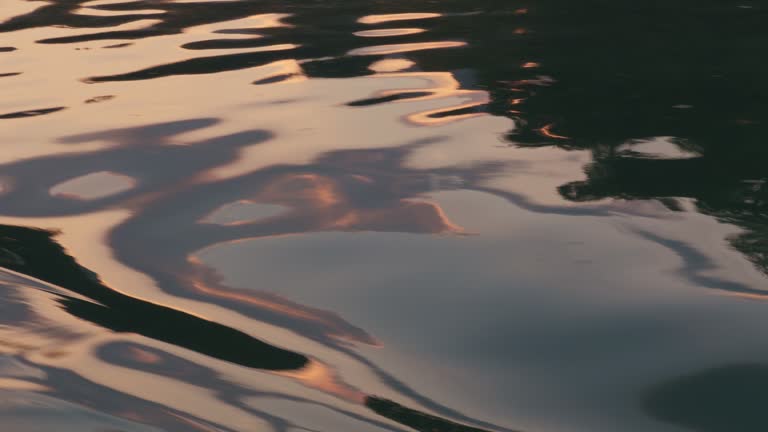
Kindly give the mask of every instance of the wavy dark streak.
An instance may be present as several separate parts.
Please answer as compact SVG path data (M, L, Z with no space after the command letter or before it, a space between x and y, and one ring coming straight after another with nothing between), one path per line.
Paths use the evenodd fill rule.
M263 13L291 13L301 16L307 14L323 18L323 22L337 27L341 24L350 25L356 23L354 17L377 13L420 12L423 6L417 2L404 2L395 4L373 3L352 3L336 0L321 3L296 0L288 1L243 1L217 2L215 9L207 2L168 3L146 0L91 6L95 10L118 12L130 12L144 10L162 10L161 14L147 14L108 16L87 15L75 13L87 1L83 0L60 0L53 4L49 4L23 15L14 17L0 25L0 32L6 32L34 28L64 25L75 28L97 28L125 24L150 17L159 19L162 21L152 26L153 30L166 35L179 33L186 28L203 25L236 20ZM465 5L460 1L453 0L442 5L447 10L463 11ZM487 5L503 5L504 1L486 0ZM301 27L308 27L303 21Z
M18 359L33 368L42 370L46 375L45 379L27 378L27 380L50 389L45 392L46 395L133 422L138 420L134 417L125 415L126 407L130 407L129 413L140 416L140 423L156 426L168 431L191 432L211 432L210 428L193 426L187 419L204 426L207 422L188 413L182 412L117 391L90 381L71 371L47 366L43 366L27 360ZM225 432L237 432L220 425L215 425L216 429Z
M302 368L307 362L307 357L272 346L231 328L170 308L137 299L117 292L104 285L95 274L82 267L56 243L51 232L20 227L0 225L0 250L14 255L18 260L1 263L5 268L40 279L92 299L98 303L93 303L67 297L59 301L66 311L82 319L117 332L132 332L157 340L170 343L223 360L254 368L277 370L292 370Z
M253 85L261 85L272 84L282 82L288 80L297 76L297 74L280 74L252 82Z
M361 107L382 104L397 101L425 97L434 94L433 92L415 91L408 92L401 92L390 95L354 101L348 103L345 105L352 107Z
M754 296L758 298L768 298L768 291L752 288L744 284L706 275L705 272L718 269L716 263L700 251L685 242L664 237L645 230L633 229L632 232L643 239L653 242L670 250L682 260L682 266L676 273L688 280L695 286L700 286L726 293L749 296Z
M66 107L55 107L53 108L49 108L29 110L22 111L4 114L0 114L0 120L17 119L35 117L55 113L66 109Z
M461 116L470 114L474 114L483 113L488 111L488 104L480 104L458 109L446 109L435 112L428 115L427 117L437 119L448 118L456 116Z
M150 28L145 29L133 30L115 30L96 33L82 34L70 36L42 39L35 42L42 44L65 44L97 41L114 40L129 39L127 40L142 39L163 35L166 33ZM118 47L116 44L106 48L113 48ZM143 19L147 19L147 15L140 15ZM117 45L127 46L126 44L119 44Z
M130 11L150 9L160 9L164 11L162 23L157 25L158 30L168 34L178 33L185 27L240 18L254 14L258 7L244 2L221 3L217 6L215 15L210 13L212 9L207 3L188 3L180 4L158 3L151 1L136 1L117 4L94 6L94 9L109 11ZM7 32L33 28L57 26L65 26L75 28L98 28L118 26L139 20L147 19L148 15L144 14L108 16L79 14L75 13L87 1L83 0L61 0L54 3L50 3L24 15L11 18L0 25L0 32Z
M506 428L468 416L456 410L439 403L423 395L358 353L349 349L343 347L338 350L364 364L372 371L373 371L380 380L398 393L415 401L422 407L438 414L443 417L497 431L506 432L519 432L512 429ZM382 407L376 401L381 399L374 397L369 397L365 404L377 412L375 407Z
M4 214L21 216L42 215L74 215L125 204L130 200L165 190L172 190L177 183L191 180L206 170L235 160L240 149L266 141L271 138L271 134L261 130L245 131L188 145L183 147L168 145L175 135L211 126L218 122L214 119L195 119L166 123L139 128L113 131L107 134L91 134L63 139L67 144L108 138L116 142L113 147L98 151L65 156L43 157L0 166L0 175L11 179L12 187L0 197ZM137 182L136 187L119 194L89 201L79 201L51 195L50 189L59 183L94 172L94 166L103 171L116 172L133 177ZM175 160L173 165L166 164L166 160Z
M0 78L9 77L11 77L21 75L21 72L15 72L13 73L0 73Z
M265 398L291 401L324 408L350 418L390 431L399 432L404 432L387 423L381 422L332 405L297 396L269 391L261 391L245 387L218 375L215 371L169 353L153 348L132 343L118 342L100 347L97 356L107 363L166 377L193 385L214 390L217 394L217 398L223 402L250 412L254 409L242 402L247 398ZM131 351L137 349L147 353L154 357L153 362L139 362L131 355Z
M405 407L392 401L376 397L368 397L365 403L370 409L382 416L389 418L414 429L420 432L432 432L436 431L457 432L488 432L483 430L459 424L416 410Z
M115 44L102 47L105 49L112 49L128 47L133 45L133 43L118 43L120 44Z
M191 42L180 46L185 49L192 50L221 49L232 49L253 48L264 47L266 41L260 37L259 38L237 39L212 39L201 41Z
M286 58L286 51L294 53L296 49L234 54L206 57L200 57L169 64L153 67L133 72L117 75L88 78L84 81L91 83L142 80L181 75L194 75L224 72L259 66Z
M308 404L325 408L359 421L364 422L383 429L397 432L402 430L393 427L389 424L370 419L336 407L299 397L279 393L251 390L221 379L214 371L153 348L124 343L114 343L107 346L102 346L98 354L101 359L109 363L168 377L201 387L215 389L218 393L218 398L224 402L248 411L253 410L241 402L247 397L279 399ZM455 423L440 417L433 416L374 396L366 396L365 405L376 413L409 427L422 431L487 432L481 430ZM351 351L344 351L372 368L391 385L398 390L406 389L402 394L408 397L412 397L420 404L427 400L427 409L435 409L439 412L446 413L452 418L486 426L496 430L515 432L472 419L452 411L424 398L362 357ZM134 361L126 350L138 349L149 353L157 359L151 363L142 363Z
M670 159L616 152L612 149L605 151L595 151L595 161L586 167L587 180L568 183L558 188L561 195L566 199L577 202L585 202L607 198L618 198L630 200L656 200L675 212L680 209L676 202L681 198L692 198L699 211L723 222L741 227L744 231L729 238L731 245L738 250L762 272L768 275L768 254L766 206L768 202L768 189L760 185L765 178L764 163L761 144L756 150L730 152L720 147L709 148L704 155L682 159ZM702 152L701 148L696 147L697 152Z

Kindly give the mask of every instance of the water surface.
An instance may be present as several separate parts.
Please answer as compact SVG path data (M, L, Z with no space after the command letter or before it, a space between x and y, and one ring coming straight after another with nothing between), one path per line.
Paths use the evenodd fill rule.
M768 186L768 62L762 52L768 44L768 5L761 1L442 0L426 1L4 0L0 6L0 387L0 428L15 431L437 431L441 432L764 431L768 426L763 410L768 378Z

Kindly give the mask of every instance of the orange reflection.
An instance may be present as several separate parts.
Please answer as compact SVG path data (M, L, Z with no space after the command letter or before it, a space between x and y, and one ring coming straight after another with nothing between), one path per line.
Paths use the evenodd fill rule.
M411 68L416 64L414 62L406 59L384 59L374 63L369 66L369 69L381 73L402 71Z
M263 71L264 73L259 75L259 79L254 82L254 84L266 83L273 84L278 82L283 83L292 83L306 81L307 79L301 66L297 60L290 59L280 60L256 68L257 73Z
M559 135L555 133L551 130L554 125L555 124L550 124L538 129L538 132L547 137L555 139L570 139L570 137Z
M411 43L373 46L354 49L348 52L348 55L360 56L371 55L380 55L401 53L433 49L452 48L462 47L468 45L464 42L458 41L442 41L440 42L431 42Z
M251 16L245 19L248 21L248 27L254 29L288 27L293 27L293 26L282 21L283 19L291 16L291 14L279 13L268 13L266 14L260 14Z
M206 248L258 238L327 231L366 231L426 233L435 234L464 232L463 228L451 222L437 204L409 197L409 190L417 186L412 181L428 185L429 179L389 177L383 185L380 176L353 174L336 177L300 172L273 176L251 199L255 202L278 205L288 209L276 216L241 225L253 228L263 227L263 236L242 236L210 244ZM298 320L324 330L326 337L375 345L379 342L364 332L348 325L335 314L299 305L273 294L234 289L223 285L219 276L207 267L193 254L186 261L192 267L176 275L185 285L204 295L228 300ZM375 162L380 157L374 152L351 152L345 156L325 162L331 166L338 164L353 167L357 164ZM386 206L367 206L363 195L349 193L356 188L368 188L393 197ZM287 228L276 231L271 227L287 224Z
M398 14L392 14L370 15L358 19L358 22L362 24L376 24L395 21L424 19L435 18L442 16L442 14L436 13L400 13Z
M398 29L381 29L360 31L353 33L357 36L364 37L384 37L399 36L415 34L422 33L426 31L425 29L417 28L400 28Z
M277 372L276 374L292 378L297 380L307 387L319 390L354 403L358 403L362 404L365 400L366 394L355 388L343 382L335 371L326 365L314 359L310 359L309 363L302 369L297 371L281 372Z
M406 120L410 123L421 126L432 126L443 125L448 123L478 117L486 114L479 112L475 113L457 114L449 115L452 111L480 107L487 102L480 102L478 103L470 103L462 104L446 108L437 109L418 113L407 116Z
M417 78L426 80L429 85L423 88L397 89L377 92L372 97L376 99L399 95L408 92L423 90L426 94L408 98L403 101L393 100L390 103L445 99L447 101L453 101L450 99L458 99L464 102L430 110L405 115L404 120L411 124L421 126L432 126L443 125L451 122L485 115L481 112L473 112L465 113L461 111L480 107L489 102L488 92L476 90L461 90L461 85L450 72L413 72L387 75L390 77Z

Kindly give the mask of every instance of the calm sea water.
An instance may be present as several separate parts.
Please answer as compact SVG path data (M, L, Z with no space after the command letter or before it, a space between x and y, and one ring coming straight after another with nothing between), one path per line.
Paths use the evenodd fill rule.
M761 0L407 0L46 0L1 0L0 13L0 430L9 432L364 431L483 432L763 432L768 430L768 61L768 4Z

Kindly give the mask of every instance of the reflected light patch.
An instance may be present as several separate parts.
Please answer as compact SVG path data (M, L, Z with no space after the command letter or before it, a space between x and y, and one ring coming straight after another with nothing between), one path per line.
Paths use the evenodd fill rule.
M571 138L569 137L557 134L552 131L554 124L550 124L543 127L538 130L540 134L549 138L556 139L561 139L566 140Z
M391 72L396 72L405 70L409 69L415 65L413 61L405 59L385 59L374 62L368 68L373 71L382 73Z
M50 189L50 196L80 200L90 200L102 198L117 194L131 189L135 187L136 181L131 177L120 174L107 171L101 171L74 178L58 184Z
M434 49L453 48L463 47L467 45L466 42L456 41L443 41L439 42L430 42L382 45L354 49L348 52L348 55L354 56L377 55L393 54L400 53Z
M360 31L353 33L357 36L364 37L388 37L408 35L423 33L427 30L419 28L400 28L398 29L381 29Z
M50 390L50 389L42 385L35 383L19 379L11 378L0 377L0 389L7 390L20 390L25 391L44 392Z
M261 14L252 16L247 18L247 20L252 21L254 22L248 26L250 28L268 28L289 27L293 27L290 25L282 22L282 20L291 16L291 14L279 13L270 13L266 14Z
M328 366L314 359L310 359L309 363L302 369L297 371L283 372L277 372L276 374L296 379L308 387L325 392L355 403L363 403L366 397L364 393L343 382L334 371Z
M399 14L394 14L372 15L364 16L357 21L362 24L376 24L395 21L412 20L436 18L442 16L442 14L436 13L403 13Z
M128 356L133 360L139 363L146 364L160 364L162 361L161 357L156 354L140 348L136 347L130 347L129 349Z
M307 79L300 64L296 60L290 59L285 60L281 60L262 66L255 68L257 75L257 79L252 83L256 85L282 83L294 83L308 80Z
M278 205L258 203L246 200L239 201L223 205L211 213L202 220L203 223L222 225L236 225L243 224L276 216L285 211L283 207Z

